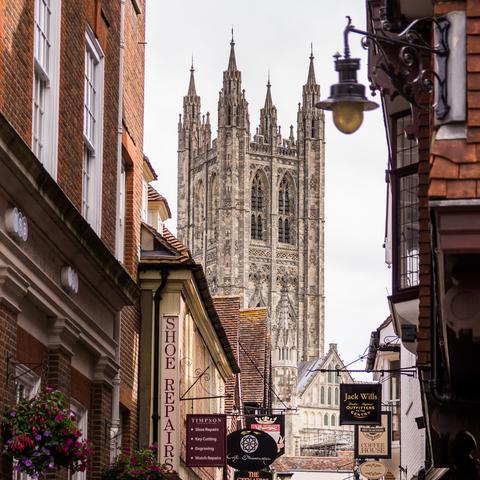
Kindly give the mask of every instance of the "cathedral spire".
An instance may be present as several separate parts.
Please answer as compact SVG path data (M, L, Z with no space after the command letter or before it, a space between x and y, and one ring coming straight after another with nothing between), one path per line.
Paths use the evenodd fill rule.
M316 85L316 81L315 74L313 59L314 61L313 50L313 44L311 44L311 51L309 59L310 59L309 69L308 74L307 81L307 85Z
M269 70L268 75L267 90L264 108L266 110L270 110L273 106L273 104L271 94L271 93L270 72Z
M231 46L229 61L227 70L230 72L234 72L237 71L236 60L235 55L235 51L234 47L235 45L233 29L232 27L232 36L230 44Z
M196 96L196 90L195 86L194 73L193 57L192 55L192 60L190 72L190 79L189 84L188 91L187 95L191 97Z

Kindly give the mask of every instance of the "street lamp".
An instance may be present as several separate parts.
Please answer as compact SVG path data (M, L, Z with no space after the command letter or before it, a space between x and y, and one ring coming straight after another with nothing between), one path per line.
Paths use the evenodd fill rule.
M438 90L438 100L433 106L437 119L441 120L445 118L450 108L448 104L447 65L449 55L448 34L450 23L445 17L435 18L423 18L414 21L397 35L387 30L388 22L383 23L381 34L376 34L356 29L351 23L351 18L347 16L348 22L344 30L344 52L343 59L338 52L335 56L335 69L339 74L339 82L330 87L330 98L315 104L319 108L332 111L335 125L342 133L351 134L361 126L363 119L363 112L378 108L378 104L365 98L365 86L357 82L357 72L360 67L360 59L350 57L350 50L347 36L352 32L364 36L362 43L365 48L373 43L382 58L375 67L386 75L397 92L409 102L419 108L424 108L418 101L418 89L428 93L432 93L435 79ZM432 47L424 41L419 31L424 23L435 25L438 44ZM423 67L423 58L425 54L435 54L437 59L437 71ZM392 47L399 47L398 56L393 57L387 50Z
M350 22L349 16L349 22L344 32L344 55L342 59L340 53L334 54L335 62L335 69L339 74L339 82L330 87L330 96L327 100L317 103L316 106L324 110L331 110L333 114L333 121L338 130L346 134L350 134L356 131L361 125L363 121L363 111L372 110L378 108L378 104L365 98L365 86L357 82L357 72L360 67L360 59L350 57L350 51L348 43L348 37Z

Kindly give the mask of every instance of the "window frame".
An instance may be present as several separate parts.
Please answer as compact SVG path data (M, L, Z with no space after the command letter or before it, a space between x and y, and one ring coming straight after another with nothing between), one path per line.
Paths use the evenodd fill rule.
M60 63L61 17L61 0L52 1L46 0L34 0L34 11L33 60L32 121L31 140L32 150L38 159L53 178L57 179L58 128L59 122L59 85ZM47 33L40 27L40 9L43 4L49 11ZM37 57L40 49L38 37L44 36L48 47L45 60ZM43 111L39 115L39 110Z
M100 235L101 229L102 195L103 148L103 143L104 127L103 123L104 111L104 55L102 49L91 28L87 25L85 36L84 95L84 106L83 135L84 143L83 168L85 165L85 161L90 159L93 163L91 189L86 189L82 178L82 214L95 231ZM93 106L98 115L94 114L94 119L93 134L91 136L87 130L87 116L86 112L90 113L87 95L87 84L90 80L87 76L88 58L90 54L94 60L93 78L95 90L95 97L93 102ZM92 207L90 212L84 208L84 204L88 204Z
M417 175L418 179L419 159L419 153L417 150L417 162L408 165L397 167L398 163L397 140L397 127L399 120L412 115L411 110L404 110L391 116L392 128L392 164L389 172L390 176L391 195L392 203L391 207L392 211L392 288L394 297L398 295L415 297L418 293L419 285L419 267L416 274L417 276L417 284L405 287L401 287L402 268L401 263L402 260L400 251L401 247L400 236L402 232L400 223L401 215L401 195L400 182L407 177ZM419 252L416 259L419 265ZM418 183L417 185L417 199L418 197Z
M15 367L15 387L16 401L17 405L21 399L19 395L19 387L23 387L24 392L28 392L23 398L31 398L39 392L41 384L41 377L34 372L27 366L21 363L17 363ZM12 473L12 480L31 480L32 477L13 468Z
M87 407L83 405L79 402L72 398L70 401L70 409L75 415L75 422L77 427L82 431L82 435L79 440L88 438L88 411ZM82 472L80 471L73 473L68 469L68 480L87 480L87 470Z

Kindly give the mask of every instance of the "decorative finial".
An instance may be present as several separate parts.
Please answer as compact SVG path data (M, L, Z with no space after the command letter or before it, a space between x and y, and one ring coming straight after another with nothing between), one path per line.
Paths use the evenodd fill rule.
M313 42L311 42L311 50L310 59L312 60L314 59L313 50Z
M193 54L192 52L191 61L191 67L190 71L193 72L194 72L194 59Z
M234 30L232 25L231 32L231 44L232 46L235 45L234 36Z
M268 69L268 75L267 88L270 88L271 87L270 78L270 69Z

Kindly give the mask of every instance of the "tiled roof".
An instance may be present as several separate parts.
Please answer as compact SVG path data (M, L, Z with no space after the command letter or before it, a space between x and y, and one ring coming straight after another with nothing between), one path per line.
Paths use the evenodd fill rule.
M238 342L240 318L240 297L236 296L215 296L213 300L218 316L223 327L232 350L233 354L239 364L238 347ZM238 400L237 377L227 379L225 390L227 397L225 400L225 412L230 413Z
M148 201L150 202L155 201L159 201L163 202L167 210L167 212L170 218L172 217L171 211L168 203L167 199L163 196L153 187L149 184L148 187Z
M272 465L276 472L309 471L340 471L351 472L355 464L353 451L339 451L336 457L331 456L327 457L307 456L280 456Z
M148 157L144 154L143 159L144 161L147 165L155 181L158 177Z
M265 383L269 381L270 371L270 341L267 328L268 310L263 307L259 308L240 309L239 349L239 355L241 375L242 402L256 402L262 405L265 395L269 395Z
M448 140L436 140L432 145L430 152L430 183L428 192L430 197L453 199L468 198L478 198L480 194L480 163L478 153L478 144L473 143L469 143L464 139L450 139Z

